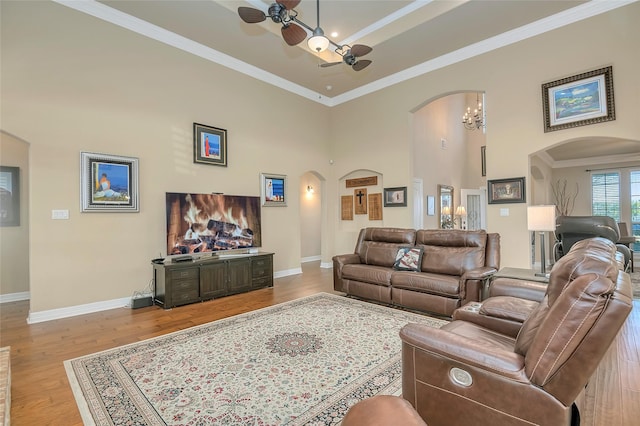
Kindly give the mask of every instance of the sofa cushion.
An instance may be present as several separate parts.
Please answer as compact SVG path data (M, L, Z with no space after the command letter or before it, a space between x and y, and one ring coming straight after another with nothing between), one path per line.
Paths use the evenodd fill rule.
M467 271L485 266L485 248L487 241L486 231L482 230L475 231L453 230L433 230L418 230L416 236L416 245L423 248L424 252L422 262L421 271L426 272L458 276L462 275Z
M396 270L415 271L420 271L423 252L422 248L410 247L406 247L398 250L396 256L396 260L392 268Z
M380 285L389 286L391 281L391 276L394 271L393 269L387 267L358 264L345 264L342 270L342 278L345 279Z
M435 294L450 297L459 297L460 293L460 286L459 277L420 272L396 271L391 275L391 283L394 288L409 290L425 293Z
M411 229L395 228L365 228L361 233L355 252L360 256L361 263L372 265L385 266L390 268L394 265L398 249L405 247L410 247L414 246L415 240L415 230Z

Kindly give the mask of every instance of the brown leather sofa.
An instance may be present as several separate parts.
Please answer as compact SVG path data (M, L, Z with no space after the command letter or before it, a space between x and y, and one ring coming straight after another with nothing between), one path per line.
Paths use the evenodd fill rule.
M629 274L619 270L615 244L602 237L579 241L553 266L546 295L524 322L516 337L501 333L492 328L465 321L455 320L439 329L409 323L400 332L402 343L403 395L430 426L479 424L512 425L538 424L543 425L568 425L579 416L579 407L575 403L632 309L631 284Z
M485 281L500 268L500 235L482 230L475 231L453 230L420 230L397 228L366 228L361 230L353 254L333 256L334 278L334 289L350 295L387 304L415 309L450 317L455 309L471 301L478 301ZM399 249L409 247L422 249L422 257L417 271L397 270L393 268Z

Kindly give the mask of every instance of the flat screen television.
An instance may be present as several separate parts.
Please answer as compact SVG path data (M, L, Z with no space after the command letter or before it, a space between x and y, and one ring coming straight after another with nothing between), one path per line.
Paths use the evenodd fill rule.
M214 194L166 193L167 243L167 255L186 255L227 250L247 249L261 247L261 220L260 197L256 196L241 196Z

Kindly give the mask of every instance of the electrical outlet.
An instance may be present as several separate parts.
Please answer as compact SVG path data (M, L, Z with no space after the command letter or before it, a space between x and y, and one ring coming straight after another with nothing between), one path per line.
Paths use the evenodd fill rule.
M441 149L447 149L447 140L443 138L441 138Z

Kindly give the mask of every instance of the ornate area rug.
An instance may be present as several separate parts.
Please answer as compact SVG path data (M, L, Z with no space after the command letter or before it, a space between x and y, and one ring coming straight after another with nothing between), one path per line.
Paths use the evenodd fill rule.
M401 388L401 343L398 332L407 322L419 322L435 327L441 327L446 321L326 293L315 295L106 351L66 361L65 366L83 421L88 425L204 425L212 424L237 425L315 425L338 424L350 406L360 400L376 394L398 394Z

